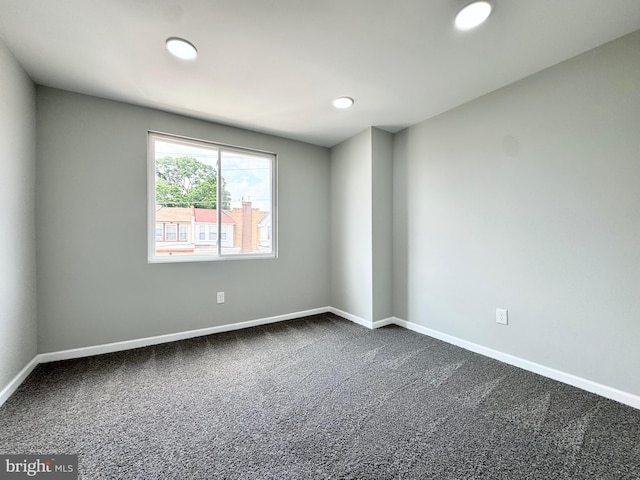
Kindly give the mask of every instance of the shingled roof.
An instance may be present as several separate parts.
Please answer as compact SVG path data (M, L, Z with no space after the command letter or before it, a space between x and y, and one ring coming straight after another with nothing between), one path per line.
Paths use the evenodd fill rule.
M206 209L194 208L195 216L195 221L205 223L217 223L217 209ZM222 212L221 217L222 219L222 223L232 224L236 223L230 216L223 212Z
M217 209L206 209L190 207L191 208L173 207L165 207L158 205L156 207L156 222L161 223L190 223L193 215L195 218L195 222L202 223L217 223ZM230 216L223 212L221 213L222 223L231 224L235 224L236 223Z

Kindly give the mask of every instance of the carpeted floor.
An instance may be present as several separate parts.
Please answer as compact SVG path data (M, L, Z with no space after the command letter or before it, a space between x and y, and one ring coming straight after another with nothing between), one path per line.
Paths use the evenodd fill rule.
M640 411L395 326L371 331L328 313L286 322L112 354L39 365L16 393L0 409L0 454L79 454L82 479L550 479L640 479Z

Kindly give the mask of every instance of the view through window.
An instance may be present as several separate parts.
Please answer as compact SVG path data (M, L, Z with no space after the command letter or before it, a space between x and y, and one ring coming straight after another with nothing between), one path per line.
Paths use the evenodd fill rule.
M274 257L276 253L275 165L276 155L159 133L149 132L149 262L191 261L249 257Z

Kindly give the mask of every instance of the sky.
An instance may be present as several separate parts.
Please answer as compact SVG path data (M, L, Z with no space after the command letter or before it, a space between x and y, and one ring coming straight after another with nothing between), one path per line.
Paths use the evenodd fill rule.
M242 153L232 150L228 150L220 147L221 157L222 176L226 183L227 189L231 195L231 208L241 207L243 198L252 200L253 207L265 211L271 211L271 168L272 156L262 155L258 153ZM218 148L213 145L209 148L202 147L186 143L155 140L155 151L156 159L168 156L183 156L192 157L211 166L216 166L218 152Z

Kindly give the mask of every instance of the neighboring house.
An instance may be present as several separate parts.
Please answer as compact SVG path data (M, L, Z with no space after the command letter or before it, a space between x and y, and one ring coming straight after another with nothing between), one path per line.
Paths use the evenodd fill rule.
M241 253L255 253L261 251L258 247L260 242L260 232L259 223L264 216L268 213L257 208L253 208L250 200L243 199L241 207L234 208L228 212L230 217L235 221L236 226L234 234L234 246L239 248Z
M157 205L156 210L155 238L157 254L194 253L195 250L203 250L216 247L218 242L217 217L217 210L211 209L168 207ZM234 241L235 220L223 211L222 216L221 246L225 248L235 248ZM241 248L238 243L237 248Z
M213 209L208 209L192 208L194 220L194 244L196 247L209 246L216 246L218 241L217 210ZM222 223L220 243L223 248L234 248L234 233L235 221L223 211L221 217Z
M241 208L235 208L227 212L222 212L221 238L218 239L217 210L213 209L169 207L156 206L155 244L157 254L168 254L191 253L212 249L218 245L218 240L223 248L237 250L238 253L252 253L271 248L272 241L271 220L271 214L252 207L251 201L244 201Z
M266 249L271 252L272 240L272 229L271 212L267 212L258 223L259 234L259 238L258 249Z
M165 207L158 205L156 209L155 239L156 243L156 251L159 253L177 253L179 252L192 253L194 249L193 238L193 231L192 208Z

